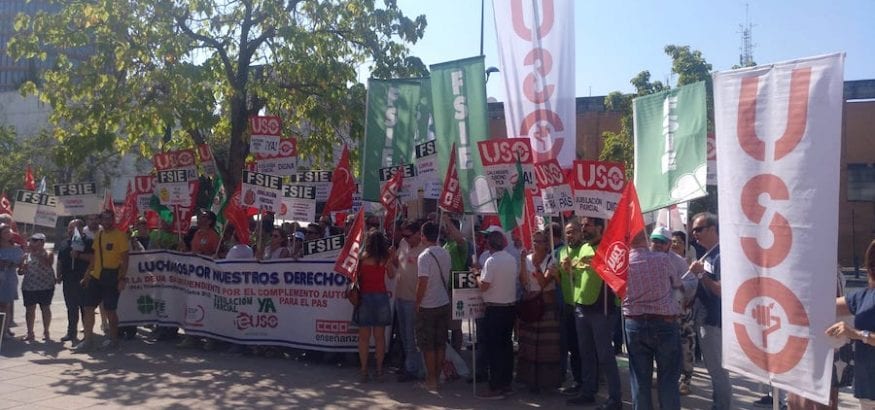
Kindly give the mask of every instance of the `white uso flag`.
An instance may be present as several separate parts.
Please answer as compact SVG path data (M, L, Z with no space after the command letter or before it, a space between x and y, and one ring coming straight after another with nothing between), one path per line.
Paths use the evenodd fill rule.
M832 369L832 351L823 331L835 321L834 301L838 208L844 54L835 54L764 66L714 73L715 123L718 164L722 289L723 363L725 368L763 382L823 403L828 403Z

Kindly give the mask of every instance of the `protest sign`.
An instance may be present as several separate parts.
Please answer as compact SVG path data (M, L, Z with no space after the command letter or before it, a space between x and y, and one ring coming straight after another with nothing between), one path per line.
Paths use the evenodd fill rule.
M542 201L545 213L551 215L556 215L560 212L574 210L575 208L574 195L570 185L566 179L565 172L560 166L556 159L552 159L547 161L534 164L534 173L536 181L541 193L540 197Z
M279 144L282 127L281 119L276 116L250 116L249 121L251 134L250 141L250 153L268 155L276 155L279 151Z
M174 169L170 170L158 171L156 175L156 188L158 197L162 205L167 205L172 206L177 205L186 206L191 205L191 198L189 173L183 169Z
M56 213L60 216L77 216L97 214L101 211L102 199L97 193L96 184L92 183L73 183L71 184L56 184L53 191L59 205Z
M195 161L196 155L193 149L182 150L163 152L154 154L152 162L157 171L176 169L181 169L187 171L189 180L197 179L198 175Z
M571 181L574 191L576 214L582 216L609 219L613 214L625 185L625 168L622 163L601 161L584 160L586 161L575 161Z
M478 319L485 317L485 304L482 298L482 294L480 290L477 286L474 272L468 271L452 271L453 281L452 300L453 302L452 315L453 320L470 319Z
M416 179L418 187L423 190L423 198L428 199L438 199L442 188L441 175L438 169L438 160L436 146L436 142L433 140L415 146L415 157Z
M275 175L287 176L294 175L297 170L297 143L295 138L283 138L279 140L278 152L271 154L255 153L257 172Z
M20 190L16 192L13 216L13 221L55 228L57 220L57 200L55 196L47 194L43 194L30 191Z
M266 211L275 212L279 210L282 195L282 178L278 176L249 171L244 170L242 182L242 204L251 207Z
M503 138L501 139L492 139L478 142L478 148L484 171L497 192L506 189L511 189L519 177L517 173L517 161L522 164L524 181L526 188L537 188L532 173L533 158L530 139L526 138Z

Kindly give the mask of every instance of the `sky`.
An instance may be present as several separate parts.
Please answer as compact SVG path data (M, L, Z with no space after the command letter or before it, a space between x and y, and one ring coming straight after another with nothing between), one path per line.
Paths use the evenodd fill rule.
M605 95L613 91L633 92L629 80L643 70L650 70L652 81L676 83L671 71L671 60L663 51L665 44L687 45L699 50L716 71L728 70L739 61L741 42L741 26L746 22L745 9L748 4L752 31L754 62L766 64L837 52L846 52L845 80L875 79L875 0L720 0L716 1L670 0L632 0L610 1L575 0L576 96ZM407 16L426 15L428 23L423 39L411 46L412 53L421 58L426 65L478 55L480 46L480 2L475 0L398 0L399 7ZM492 1L487 0L485 10L484 51L486 67L499 66ZM497 80L487 83L487 95L500 101L504 100L503 81Z

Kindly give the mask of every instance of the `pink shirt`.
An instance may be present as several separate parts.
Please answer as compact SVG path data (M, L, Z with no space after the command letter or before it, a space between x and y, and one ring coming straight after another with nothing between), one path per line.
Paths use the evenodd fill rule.
M623 314L627 316L654 315L676 316L681 314L680 309L673 295L673 289L681 283L676 271L665 253L651 251L644 248L634 248L630 251L627 290L622 305Z

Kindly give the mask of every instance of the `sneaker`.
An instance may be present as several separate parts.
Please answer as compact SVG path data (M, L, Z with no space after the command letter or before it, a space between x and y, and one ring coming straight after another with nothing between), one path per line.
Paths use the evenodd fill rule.
M74 353L85 353L93 351L95 346L93 341L89 339L86 339L74 346L72 349Z
M119 341L117 340L116 340L109 339L104 341L101 345L101 350L105 350L116 349L120 347Z
M596 401L594 396L586 395L583 395L566 400L566 405L573 406L582 406L594 404Z
M60 339L61 342L65 342L70 341L74 342L77 340L76 335L71 333L68 333Z
M754 407L765 408L772 408L773 406L773 399L771 395L766 395L757 400L752 403Z
M679 386L679 394L682 396L690 395L691 393L691 387L689 383L687 382L682 382Z
M490 400L500 400L506 398L505 394L499 390L491 390L491 389L487 391L476 396L481 399Z

